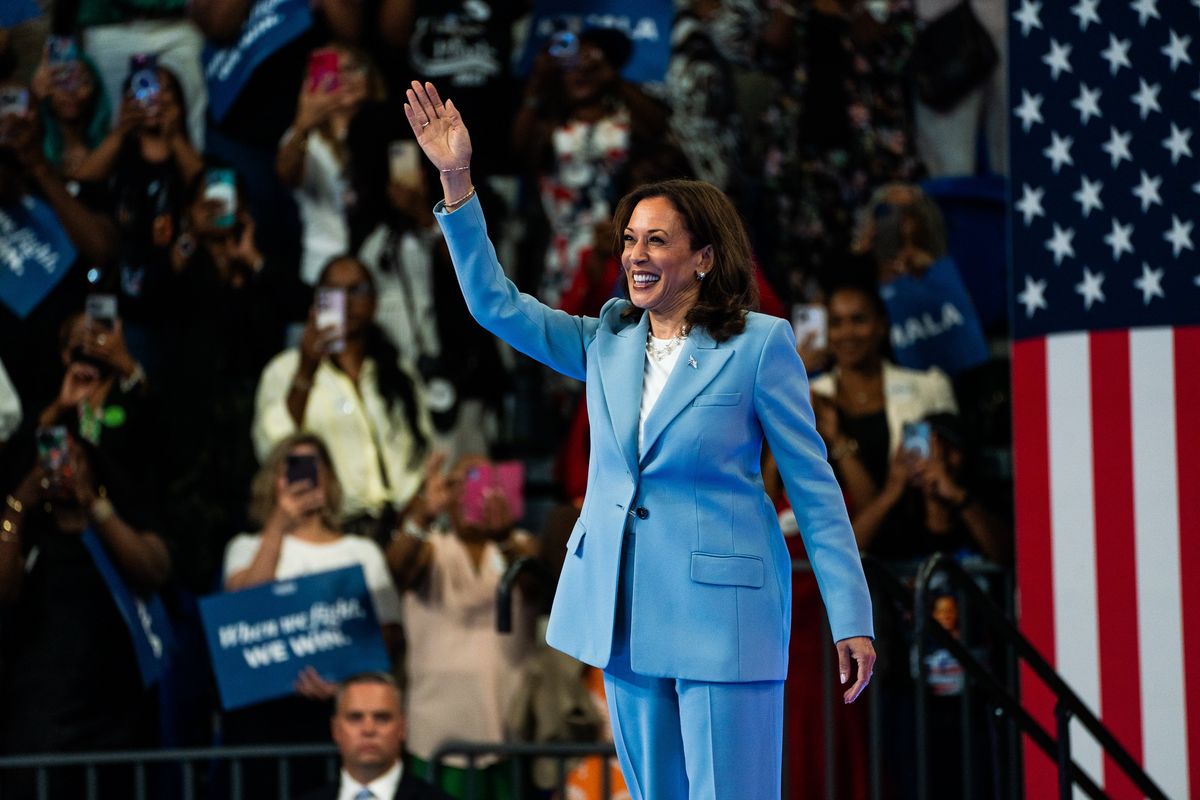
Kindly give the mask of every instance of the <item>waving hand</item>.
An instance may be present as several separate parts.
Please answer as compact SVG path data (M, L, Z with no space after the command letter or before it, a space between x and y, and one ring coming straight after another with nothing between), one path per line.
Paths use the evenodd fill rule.
M472 148L468 132L460 114L452 101L443 102L432 83L422 84L414 80L406 93L407 101L404 106L406 116L418 143L431 162L444 174L469 167Z

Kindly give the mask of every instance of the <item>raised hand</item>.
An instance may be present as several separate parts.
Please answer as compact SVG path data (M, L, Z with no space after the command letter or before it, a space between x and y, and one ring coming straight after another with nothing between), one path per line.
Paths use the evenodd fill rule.
M451 100L444 103L432 83L422 84L414 80L406 93L405 113L417 141L428 158L442 172L458 170L469 167L472 150L469 134L457 109Z

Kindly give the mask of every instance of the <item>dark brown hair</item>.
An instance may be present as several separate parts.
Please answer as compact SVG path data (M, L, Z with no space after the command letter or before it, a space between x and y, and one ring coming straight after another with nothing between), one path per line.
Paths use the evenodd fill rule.
M621 199L614 215L614 253L620 260L624 247L623 235L635 208L642 200L660 197L668 200L682 218L693 252L711 244L713 248L713 262L701 284L698 302L687 313L686 320L691 326L702 326L715 341L722 342L744 331L747 312L757 307L758 299L750 242L739 213L725 194L708 182L676 179L641 185ZM632 305L621 314L626 319L640 319L643 310ZM624 297L629 298L627 275L623 284Z

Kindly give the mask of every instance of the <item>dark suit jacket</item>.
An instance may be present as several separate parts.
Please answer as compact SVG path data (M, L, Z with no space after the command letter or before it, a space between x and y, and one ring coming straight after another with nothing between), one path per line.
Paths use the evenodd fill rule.
M380 800L454 800L451 796L431 784L416 776L406 767L402 773L401 779L393 798L383 798ZM340 784L334 782L323 787L292 799L294 800L337 800Z

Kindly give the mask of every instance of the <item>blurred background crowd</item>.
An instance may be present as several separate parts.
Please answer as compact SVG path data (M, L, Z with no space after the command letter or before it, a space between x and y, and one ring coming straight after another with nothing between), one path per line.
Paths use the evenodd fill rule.
M1006 161L1005 2L995 0L674 0L579 4L511 0L51 0L0 30L0 494L6 495L0 551L0 753L38 753L245 742L326 741L332 684L311 670L298 674L294 697L221 714L196 609L196 597L361 563L408 706L410 756L419 770L444 736L492 741L561 736L568 716L587 736L603 736L596 677L545 652L536 623L553 595L553 579L522 584L514 634L495 632L495 589L508 562L532 555L554 576L587 481L588 436L581 386L505 348L469 318L432 211L441 189L413 142L400 110L407 81L428 78L459 107L475 136L473 174L502 263L522 289L571 314L592 314L623 289L610 218L617 199L642 182L685 175L711 181L733 197L753 237L763 312L793 319L815 409L863 553L900 565L940 550L1006 568L1012 551L1003 213ZM163 598L179 655L156 687L139 681L128 633L80 533L91 529L128 585ZM818 696L816 584L802 568L796 573L790 713L799 720ZM938 26L963 10L992 48L968 84L947 88L938 73ZM467 484L489 460L522 465L521 501L489 492L482 509L469 509ZM906 646L881 626L881 690L909 679ZM788 759L796 773L817 772L805 743L821 735L789 727ZM555 670L579 687L552 711L532 697ZM768 452L763 479L789 534L796 529ZM488 790L506 798L503 769ZM788 536L798 565L805 556L798 536ZM845 769L863 766L849 747Z

